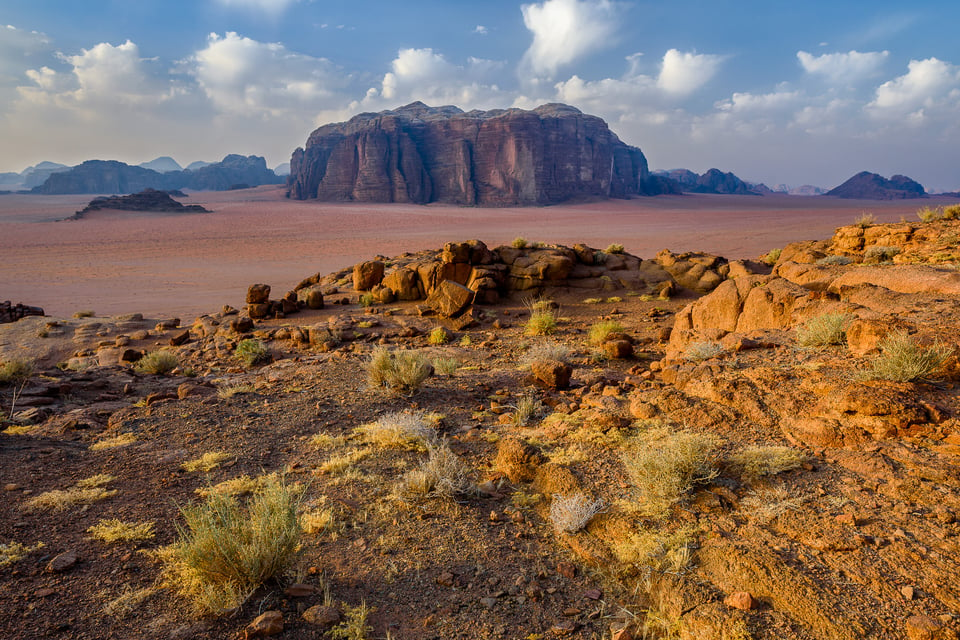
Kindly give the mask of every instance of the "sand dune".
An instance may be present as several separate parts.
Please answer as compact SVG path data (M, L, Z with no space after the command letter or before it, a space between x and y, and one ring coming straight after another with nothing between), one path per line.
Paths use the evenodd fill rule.
M85 308L104 315L130 312L191 318L226 304L241 305L247 284L263 281L284 292L311 273L332 271L377 254L389 255L441 246L444 242L479 238L491 246L509 242L516 237L568 244L583 242L601 248L616 242L640 257L651 257L664 247L674 251L701 250L732 258L753 257L797 239L822 239L866 210L880 221L916 220L915 211L924 204L942 204L938 201L863 202L828 198L686 195L532 208L489 209L442 206L340 204L292 201L283 198L283 188L263 187L251 190L195 193L183 202L204 204L213 214L159 214L99 212L79 221L54 222L83 207L91 196L0 196L0 298L44 307L49 315L68 315Z

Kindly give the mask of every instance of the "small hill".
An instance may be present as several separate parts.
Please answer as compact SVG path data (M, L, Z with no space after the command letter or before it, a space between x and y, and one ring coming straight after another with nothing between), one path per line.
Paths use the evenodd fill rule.
M713 167L701 175L690 170L681 168L663 171L654 171L653 175L671 180L678 184L681 191L690 193L715 194L762 195L770 191L767 187L752 185L744 181L731 172L724 172Z
M855 175L842 184L829 191L825 195L841 198L852 199L888 200L922 198L927 197L924 186L906 176L900 175L895 175L888 179L874 173L864 171Z
M147 188L139 193L123 196L99 197L94 199L82 210L73 215L73 219L81 219L87 213L107 209L127 211L138 211L192 213L210 213L207 209L200 205L184 205L172 198L170 193ZM182 192L175 191L171 193L182 195Z
M141 163L137 166L159 172L160 173L165 173L177 171L181 171L184 169L174 159L168 156L162 156L148 162Z

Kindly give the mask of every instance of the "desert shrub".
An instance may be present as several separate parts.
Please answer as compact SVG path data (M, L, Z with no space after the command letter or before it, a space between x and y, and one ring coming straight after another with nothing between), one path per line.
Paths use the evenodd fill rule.
M0 543L0 569L15 563L21 560L29 554L46 546L43 542L37 542L33 547L14 541L7 543Z
M809 494L799 494L794 490L780 486L766 487L746 494L740 502L740 508L752 518L764 523L771 521L790 511L798 511L805 503L810 501L811 497Z
M179 362L178 356L174 353L168 350L159 350L147 354L140 359L135 366L137 370L144 373L160 375L164 375L170 372L178 366Z
M897 247L875 245L868 248L864 251L864 262L871 263L879 263L892 261L893 257L900 253L900 249Z
M367 365L368 382L372 388L386 388L397 393L413 393L433 372L433 368L426 355L418 351L410 350L391 351L383 347L377 347L372 353Z
M619 303L623 301L623 298L619 296L611 296L606 299L607 304L608 303Z
M103 612L109 616L124 617L141 608L142 604L146 600L156 592L156 588L153 586L137 589L132 588L128 583L120 595L107 602L103 607Z
M799 345L805 347L817 347L842 344L845 339L845 332L851 317L848 313L824 313L810 319L801 327L796 330L796 340Z
M181 464L181 468L188 472L210 472L224 462L233 458L233 455L224 451L211 451L203 454L198 458L187 461Z
M740 451L730 455L727 459L727 464L743 478L749 482L753 482L765 476L773 475L800 468L806 459L803 453L790 447L756 445L758 446L749 446Z
M689 361L694 362L700 362L717 356L723 353L724 349L720 343L713 341L703 341L701 342L695 342L688 345L684 353L684 358Z
M544 360L553 360L565 363L568 363L572 352L568 346L558 342L541 342L530 347L523 357L521 362L525 366L529 366L532 362Z
M447 329L441 326L436 326L428 335L428 343L432 345L440 345L449 343L451 339L451 334Z
M12 359L4 362L0 367L0 385L7 385L14 386L23 384L34 374L34 365L32 361L25 359Z
M461 347L468 347L472 345L472 340L470 336L468 335L464 335L461 339L459 343Z
M621 563L632 565L648 578L660 574L680 574L692 563L692 549L695 541L692 531L686 528L671 532L658 529L642 530L620 538L613 545L614 554Z
M536 336L551 335L557 331L558 325L556 313L552 311L545 311L541 312L536 312L531 315L526 324L525 334L531 336Z
M87 532L93 538L106 543L143 541L152 539L155 535L153 522L134 523L122 521L118 519L101 519L97 524L88 528Z
M720 441L714 435L682 431L672 432L664 428L654 428L635 437L629 445L629 451L622 459L632 483L639 491L640 511L652 517L661 517L694 486L710 482L718 473L714 458Z
M367 606L365 602L361 602L361 604L355 607L346 606L344 613L344 620L332 628L329 633L329 637L333 640L367 640L374 630L368 623L369 616L374 610L374 608Z
M593 500L581 492L569 496L553 495L549 516L556 532L561 533L575 533L583 529L593 517L604 509L606 503L601 499Z
M543 249L547 247L547 246L546 242L542 241L535 241L530 244L530 248L537 249Z
M225 384L217 386L217 394L220 399L228 399L238 395L250 394L255 392L255 386L251 384L235 383Z
M874 359L866 377L870 378L904 382L936 379L940 371L953 353L953 349L937 341L926 347L918 345L904 330L888 334L878 345L882 353Z
M779 259L783 249L777 248L771 250L761 258L761 261L770 266L774 265Z
M528 247L528 242L525 238L517 236L511 243L511 246L516 249L524 249Z
M297 553L301 532L297 510L302 492L298 485L287 485L283 479L274 477L266 482L249 500L242 504L234 497L221 493L212 493L204 503L182 507L180 511L186 526L178 526L178 541L155 552L163 565L161 579L165 585L190 601L197 613L218 614L241 605L257 587L285 569Z
M427 446L428 458L417 468L405 473L397 489L398 496L405 498L452 498L459 495L473 493L476 489L470 470L464 462L451 450L445 441Z
M587 298L582 301L583 304L599 304L603 302L603 298L594 297L590 297L592 298Z
M923 223L930 223L940 219L943 217L943 207L935 207L925 206L917 211L918 219Z
M122 433L112 437L102 439L90 445L89 449L92 451L96 451L110 449L130 445L137 441L136 434L127 432L129 433Z
M376 301L374 296L372 292L367 292L360 295L358 299L358 304L363 307L370 307L374 305Z
M513 408L512 423L516 426L525 426L543 410L544 406L539 399L531 395L526 395L519 398Z
M221 493L233 496L247 495L252 493L258 489L266 480L270 476L261 476L253 479L246 474L225 480L212 486L200 487L195 489L195 493L204 498L208 497L213 493Z
M79 504L89 504L112 496L118 493L117 490L109 490L104 487L116 478L108 474L99 474L82 480L66 490L54 490L46 492L29 499L23 507L27 510L50 510L58 512Z
M81 310L74 313L73 317L77 319L88 318L96 316L94 310Z
M593 345L600 345L607 341L612 334L623 333L624 329L623 325L617 321L613 320L605 320L598 322L591 326L588 335L588 342Z
M269 362L271 358L269 351L261 341L256 339L249 338L240 341L235 348L235 356L247 367L252 367L258 364Z
M854 261L849 256L841 255L829 255L817 260L816 264L821 265L849 265Z
M422 448L427 444L436 441L436 433L430 426L424 413L420 411L411 412L405 411L398 411L385 414L379 417L376 421L362 425L355 430L367 441L381 446L414 449Z
M611 243L605 250L606 253L611 254L620 254L624 253L625 249L624 245L616 243Z
M432 365L435 372L439 375L451 375L455 373L460 366L460 362L456 358L450 357L441 357L432 359Z
M861 212L854 221L853 225L862 228L867 228L877 223L874 214L867 212Z
M960 204L943 207L942 212L942 219L947 220L954 220L960 218Z

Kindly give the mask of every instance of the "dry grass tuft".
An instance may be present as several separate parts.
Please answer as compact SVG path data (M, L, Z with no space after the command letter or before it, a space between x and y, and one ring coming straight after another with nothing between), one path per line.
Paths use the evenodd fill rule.
M617 243L612 243L605 249L605 253L612 254L623 254L625 249L624 245Z
M33 374L35 369L32 361L25 359L12 359L4 362L0 367L0 385L8 385L12 386L24 384Z
M876 219L873 213L867 212L861 212L855 219L853 225L864 229L876 224Z
M818 347L842 344L845 340L846 336L845 332L851 318L850 314L844 313L824 313L810 319L801 327L796 330L796 339L798 344L803 347Z
M97 524L87 529L87 533L91 534L91 537L106 543L143 541L152 539L155 535L153 522L145 522L137 523L125 522L118 519L101 519Z
M411 412L405 411L386 413L373 422L362 425L355 430L361 435L365 441L381 446L399 448L411 450L422 449L437 439L436 432L429 426L424 413L419 411Z
M217 391L218 397L222 399L228 399L238 395L248 394L256 392L253 384L227 384L222 386L218 386Z
M147 354L137 362L135 367L137 371L144 373L160 375L164 375L170 372L178 366L179 362L178 356L173 352L166 350L159 350Z
M215 485L195 489L195 493L204 498L208 497L214 493L218 493L231 496L249 495L259 489L267 478L272 476L262 476L254 478L244 474L240 476L223 481Z
M618 333L623 333L625 329L622 324L614 320L607 320L598 322L591 326L588 335L588 342L592 345L600 345L607 341L611 335Z
M367 365L368 382L372 388L386 388L397 393L414 393L421 385L433 372L433 368L426 355L418 351L410 350L391 351L383 347L377 347L372 353Z
M684 359L693 362L700 362L717 356L725 352L722 346L719 342L707 341L695 342L688 345L684 353Z
M592 500L583 493L578 493L570 496L553 495L549 516L556 532L561 533L575 533L583 529L595 515L603 511L605 503L602 499Z
M544 406L540 399L531 395L526 395L519 398L513 407L514 411L512 415L512 424L519 427L528 425L530 421L540 414L544 410Z
M341 455L331 457L317 467L316 472L323 475L342 476L353 470L356 464L370 455L369 451L364 449L360 449Z
M446 441L428 446L428 458L417 468L405 473L397 489L397 494L403 498L453 498L459 495L474 493L476 489L470 469L449 447Z
M541 342L530 347L524 355L522 359L522 365L527 366L536 361L549 360L553 360L565 363L569 362L572 351L568 346L558 342Z
M863 258L864 263L874 263L872 264L886 263L892 261L895 256L900 253L900 248L896 247L875 245L868 248L864 251Z
M103 612L109 616L118 617L124 617L130 614L157 591L154 587L135 589L126 584L124 591L117 597L107 602L103 608Z
M763 524L771 521L790 511L798 511L805 503L810 501L810 496L794 492L781 487L766 488L747 494L740 502L740 509L750 517Z
M660 529L642 530L619 539L613 545L613 553L621 563L628 565L637 570L648 579L665 574L681 574L689 567L693 559L693 548L695 540L692 530L684 528L671 532Z
M34 546L29 546L13 541L8 543L0 543L0 568L4 568L21 560L29 554L45 547L44 542L37 542Z
M553 310L547 310L545 311L536 311L531 314L525 326L525 335L532 336L539 336L550 335L556 333L558 326L558 318L557 313Z
M256 365L270 362L272 358L268 349L260 340L250 338L239 341L235 349L235 355L245 366L249 368Z
M53 490L36 496L30 499L25 503L24 508L28 510L52 510L58 512L79 504L90 504L117 494L118 490L109 490L103 487L116 478L108 474L99 474L79 481L71 488L64 490Z
M953 354L953 349L937 341L926 347L919 346L905 331L897 331L887 335L879 344L881 354L875 358L870 368L864 376L870 379L878 379L905 382L920 380L935 380L948 360Z
M233 458L233 455L224 451L214 451L205 453L199 458L184 462L180 467L187 472L209 472L218 467L222 463Z
M727 464L749 482L754 482L765 476L775 475L800 468L806 460L806 456L801 452L790 447L757 445L747 447L740 451L730 455L727 459Z
M225 494L212 493L204 503L180 508L187 526L179 528L179 539L174 543L158 550L155 554L162 564L161 582L189 601L197 614L220 614L241 605L259 585L283 571L296 555L299 546L301 531L297 510L302 492L298 485L289 485L274 476L266 480L258 491L244 504Z
M652 517L661 517L693 487L710 482L718 473L715 461L719 440L715 435L682 431L672 432L663 428L655 428L635 436L628 445L630 451L622 457L629 477L639 492L639 508L641 512Z
M127 432L119 434L116 436L102 439L90 445L89 449L92 451L97 451L116 448L129 445L134 443L138 440L136 434Z

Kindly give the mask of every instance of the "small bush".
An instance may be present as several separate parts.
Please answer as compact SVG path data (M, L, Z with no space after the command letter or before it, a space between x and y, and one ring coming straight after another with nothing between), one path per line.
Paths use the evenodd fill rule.
M179 536L176 542L156 552L163 565L161 579L164 584L189 600L197 613L219 614L241 605L257 587L285 569L297 553L301 532L298 510L301 493L300 487L286 484L282 479L274 478L266 482L244 505L228 494L214 493L202 504L182 507L180 511L187 526L178 526Z
M21 560L29 554L45 547L44 543L38 542L33 546L29 546L13 541L6 543L0 543L0 569L15 563Z
M224 451L212 451L203 454L200 458L195 459L185 462L181 465L182 469L188 472L202 472L207 473L218 467L222 463L233 458L234 456Z
M623 254L625 249L624 245L616 243L611 243L605 250L606 253L611 254Z
M32 361L25 359L13 359L5 361L0 368L0 385L7 385L14 386L23 384L34 374L34 365Z
M692 549L695 541L692 531L687 528L672 532L666 532L660 529L642 530L619 539L613 545L614 554L621 563L632 565L648 577L669 573L680 574L691 564L693 556Z
M116 436L102 439L90 445L89 449L92 451L97 451L116 448L132 444L137 441L136 435L132 433L123 433Z
M344 620L335 626L330 630L329 635L332 640L368 640L369 636L374 630L368 623L369 616L375 609L371 607L367 606L365 602L361 602L361 604L355 607L345 606Z
M943 207L942 212L942 220L954 220L960 218L960 204L956 204L958 205L954 205Z
M556 312L551 309L546 311L536 311L532 313L526 324L525 335L532 336L537 336L550 335L556 332L558 327L558 320Z
M865 249L863 258L865 263L877 263L890 262L901 250L897 247L893 247L876 245Z
M595 323L590 329L588 335L588 342L592 345L600 345L607 341L612 334L623 333L625 329L621 323L613 320L608 320Z
M526 249L529 243L525 238L521 237L517 237L511 242L511 246L516 249Z
M446 442L442 442L428 446L428 458L417 468L405 473L396 492L403 498L452 498L456 496L475 492L476 486L472 479L472 475L466 464L451 450Z
M58 512L79 504L90 504L117 494L118 490L109 490L104 487L116 478L108 474L99 474L79 481L72 487L65 490L54 490L40 494L28 500L23 507L27 510L50 510Z
M159 350L147 354L137 362L136 369L143 373L160 375L164 375L170 372L178 366L179 362L178 356L173 352L166 350Z
M550 519L557 533L575 533L583 529L593 517L604 509L605 503L602 499L592 500L583 493L579 493L569 496L554 495L550 509Z
M363 436L364 440L381 446L408 449L418 449L436 441L436 433L430 426L424 413L419 411L415 412L400 411L385 414L373 422L362 425L356 431Z
M943 217L943 207L935 207L925 206L917 211L918 219L923 223L930 223L940 219Z
M717 356L723 353L724 349L720 343L712 341L690 343L687 347L684 354L685 359L692 362L700 362Z
M215 485L196 488L195 493L205 499L214 493L222 493L226 495L235 496L247 495L256 491L270 476L261 476L257 478L252 478L246 474L226 480Z
M761 257L761 261L770 266L773 266L779 260L782 250L783 249L777 248L769 251L768 253Z
M445 328L441 326L436 326L428 335L428 343L432 345L440 345L449 343L452 337L449 331Z
M372 307L376 301L374 296L372 292L367 292L360 295L358 299L358 305L364 307Z
M268 363L271 359L269 351L263 343L259 340L249 338L240 341L235 348L235 356L248 368L259 364Z
M631 444L631 451L622 457L629 477L639 492L640 510L651 517L661 517L686 493L697 485L710 482L718 473L715 462L715 454L720 442L714 435L688 432L672 432L663 428L655 428L636 437Z
M368 381L371 387L378 388L386 388L397 393L414 393L421 385L434 372L427 356L417 351L409 350L390 351L383 347L378 347L371 353L371 358L367 364Z
M122 521L118 519L101 519L97 524L88 528L87 532L93 538L108 544L116 542L130 542L150 540L155 535L153 522L132 523Z
M79 319L86 318L94 317L96 313L92 310L81 310L73 313L73 318Z
M825 313L810 319L801 327L796 330L796 339L798 344L803 347L818 347L842 344L845 340L845 331L850 321L851 315L844 313Z
M879 344L881 352L874 360L867 374L867 378L906 382L920 380L935 380L947 361L953 354L954 350L938 341L927 347L920 346L904 331L898 331L887 335Z
M749 482L754 482L764 476L774 475L784 472L800 468L807 458L803 453L795 449L784 446L765 446L760 445L747 447L740 451L729 456L727 462L729 466Z
M817 260L817 265L849 265L854 261L849 256L841 255L829 255Z
M532 346L524 355L521 362L525 366L529 366L532 362L546 360L553 360L565 363L569 362L572 351L568 346L558 342L542 342Z
M876 224L876 220L875 216L871 213L867 212L861 212L855 219L853 225L864 229Z
M543 411L544 406L538 398L530 395L520 397L514 406L513 420L512 421L515 426L526 426L535 417Z
M455 358L451 357L442 357L432 359L432 365L436 374L441 375L452 375L456 372L460 365L460 361Z
M603 302L603 298L593 297L591 298L587 298L582 301L583 304L599 304Z

